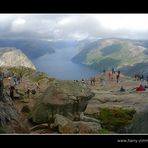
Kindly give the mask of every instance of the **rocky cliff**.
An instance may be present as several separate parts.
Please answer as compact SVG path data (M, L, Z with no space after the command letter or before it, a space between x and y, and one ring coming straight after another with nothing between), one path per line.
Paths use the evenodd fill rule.
M17 67L22 66L27 67L32 69L36 69L34 65L33 64L24 53L20 50L15 48L10 47L6 47L4 48L0 48L0 66L3 67Z

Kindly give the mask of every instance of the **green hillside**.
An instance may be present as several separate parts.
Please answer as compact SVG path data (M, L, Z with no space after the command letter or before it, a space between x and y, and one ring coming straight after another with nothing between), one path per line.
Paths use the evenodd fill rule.
M104 39L96 41L92 43L91 43L82 49L80 53L73 58L73 61L84 64L96 69L100 70L105 69L109 69L113 67L117 68L121 68L129 66L132 66L138 63L146 63L148 60L148 53L147 55L148 49L143 44L143 42L134 40L116 39Z

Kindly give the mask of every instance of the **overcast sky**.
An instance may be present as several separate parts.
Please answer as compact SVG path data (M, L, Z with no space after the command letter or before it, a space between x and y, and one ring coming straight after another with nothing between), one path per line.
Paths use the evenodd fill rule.
M121 38L140 39L148 39L148 14L0 14L0 38L36 38L52 40L63 39L74 39L79 40L87 38L104 38L117 37Z

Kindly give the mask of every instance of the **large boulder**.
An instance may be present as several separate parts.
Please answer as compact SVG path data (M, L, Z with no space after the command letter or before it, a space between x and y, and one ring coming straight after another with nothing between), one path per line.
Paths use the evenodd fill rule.
M36 123L43 123L47 122L51 119L52 119L55 114L59 114L68 117L73 120L75 115L79 115L79 113L84 111L87 105L88 100L89 100L95 95L91 91L86 85L81 83L82 82L77 82L65 80L56 80L52 82L51 81L50 85L43 96L40 98L34 106L31 112L30 117L31 120Z
M59 133L66 134L77 134L75 133L80 134L95 134L99 132L100 129L101 131L101 127L99 123L93 122L76 121L75 122L61 115L56 114L55 116L54 123L49 126L52 128L57 128Z

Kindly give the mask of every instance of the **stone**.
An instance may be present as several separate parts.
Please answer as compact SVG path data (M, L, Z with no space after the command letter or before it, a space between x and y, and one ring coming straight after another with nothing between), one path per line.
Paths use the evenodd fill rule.
M46 123L44 124L42 124L36 125L30 128L31 131L34 131L42 129L47 129L48 128L48 124Z
M61 115L56 114L55 117L54 124L50 124L52 125L49 127L53 128L57 127L58 128L58 132L64 134L93 134L98 133L98 131L102 129L99 123L92 122L76 121L72 121L69 119Z
M47 89L45 94L40 98L34 106L31 112L30 117L31 120L36 123L45 123L52 119L55 114L59 114L71 118L73 115L78 114L83 111L84 111L87 105L88 100L90 100L94 95L88 87L83 85L82 86L80 82L74 83L73 81L63 80L54 80L54 81L50 83L50 85Z
M82 121L89 122L93 122L100 123L100 121L96 119L91 117L85 116L83 112L80 114L80 120Z

